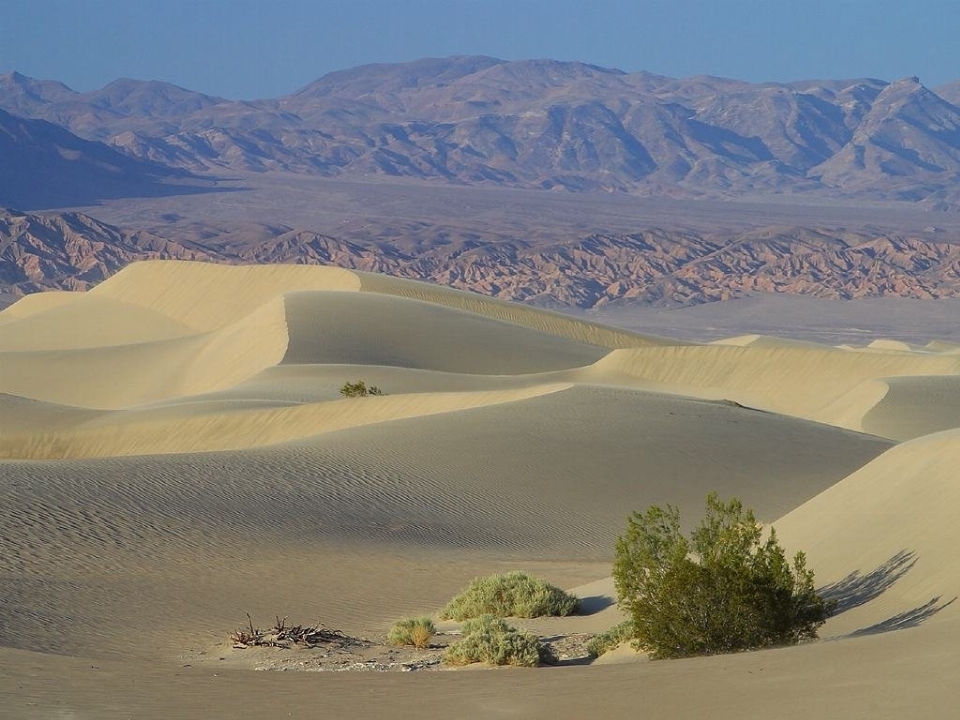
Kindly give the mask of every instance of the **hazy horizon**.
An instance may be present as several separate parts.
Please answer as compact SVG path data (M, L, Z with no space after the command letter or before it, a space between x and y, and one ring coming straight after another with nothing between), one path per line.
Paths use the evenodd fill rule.
M326 73L372 63L387 63L456 55L487 55L506 60L543 59L578 61L631 72L646 71L673 77L712 75L759 83L868 77L888 81L915 75L930 88L960 78L960 52L953 33L960 24L960 4L938 0L908 4L896 2L760 2L753 0L618 1L503 0L322 2L243 0L160 1L100 0L78 3L61 0L8 0L0 33L0 72L17 71L35 78L61 81L80 93L95 90L119 78L165 81L192 90L234 99L256 99L287 95Z

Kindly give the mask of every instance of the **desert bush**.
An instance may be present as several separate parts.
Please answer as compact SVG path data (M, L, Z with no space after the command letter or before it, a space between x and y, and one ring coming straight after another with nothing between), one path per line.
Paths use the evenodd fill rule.
M459 666L479 662L483 662L491 665L536 666L542 661L550 658L549 652L541 645L536 635L532 633L521 631L507 624L503 619L487 614L464 622L462 629L463 637L449 646L444 653L443 661L450 665Z
M681 534L679 510L652 506L644 514L634 513L628 519L627 532L618 538L615 550L614 577L622 608L630 614L636 644L656 659L728 652L801 642L815 637L833 607L814 591L814 573L806 568L805 554L797 552L791 568L772 528L765 542L762 529L751 510L745 510L737 498L723 504L715 493L707 497L706 516L688 539Z
M433 635L437 631L430 617L418 617L416 618L407 618L396 621L387 635L387 642L392 645L411 645L417 648L427 648Z
M355 383L346 382L340 389L341 395L350 398L355 397L378 396L384 395L384 392L378 387L373 385L367 386L363 380L359 380Z
M587 651L590 657L596 658L615 648L624 642L633 638L634 630L632 621L626 620L605 631L594 636L587 644Z
M573 614L579 609L579 599L557 587L523 572L515 571L509 573L474 579L465 590L451 600L439 615L444 619L464 620L487 614L497 617L513 617L530 618L544 616L565 616Z

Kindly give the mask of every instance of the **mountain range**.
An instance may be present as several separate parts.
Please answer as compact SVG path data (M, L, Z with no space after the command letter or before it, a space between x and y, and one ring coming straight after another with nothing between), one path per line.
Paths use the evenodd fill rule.
M862 79L757 84L705 76L675 79L643 72L629 73L581 63L540 60L508 62L488 57L455 57L362 67L331 73L291 94L273 99L235 101L194 92L165 83L121 79L93 92L79 93L56 81L32 79L14 72L0 77L0 108L19 118L51 122L87 141L99 142L131 158L192 172L279 171L343 177L404 176L458 183L680 197L733 197L802 193L833 198L863 198L914 201L936 209L960 208L960 93L960 80L931 91L913 77L892 82Z
M867 297L960 298L960 251L953 212L922 213L901 224L878 221L880 209L960 211L960 79L930 91L914 77L890 83L866 79L757 84L712 77L675 79L572 62L542 61L507 62L487 57L453 57L332 72L288 96L238 102L161 83L122 79L93 92L79 93L58 82L11 73L0 77L0 207L16 208L0 211L0 292L15 296L47 289L85 290L136 259L175 258L216 262L330 264L424 280L540 305L585 308L622 304L687 305L772 292L844 299ZM645 221L625 210L619 196L636 205L652 201L628 196L644 196L684 206L665 221ZM107 223L82 212L56 210L90 206L109 199L116 219ZM795 203L788 219L765 219L757 203ZM535 199L575 197L531 190L576 193L578 209L564 210ZM846 219L827 221L826 207L856 208ZM720 220L743 212L753 219L735 226ZM439 192L440 184L460 186L457 198Z
M887 296L924 299L960 298L960 245L930 233L926 236L822 231L799 227L771 227L712 234L654 229L627 235L594 235L569 242L554 243L511 241L492 243L453 242L424 253L400 248L388 242L360 244L289 227L247 226L241 233L202 231L202 240L168 240L153 232L124 230L79 213L24 213L0 211L0 289L15 295L47 289L86 290L135 260L178 259L237 264L287 263L331 265L423 280L515 301L528 301L542 306L592 308L632 301L661 306L688 305L741 297L754 293L786 293L833 299Z

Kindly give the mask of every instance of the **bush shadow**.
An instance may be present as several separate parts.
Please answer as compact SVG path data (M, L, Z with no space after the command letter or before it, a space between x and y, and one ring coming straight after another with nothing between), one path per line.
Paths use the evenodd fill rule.
M593 615L615 604L616 600L612 597L607 595L598 595L581 598L579 608L577 615Z
M866 604L879 597L901 579L916 565L918 558L915 552L904 549L873 570L864 574L859 571L855 571L836 583L821 588L819 592L824 599L835 604L834 616ZM854 637L877 634L916 627L957 600L957 596L941 604L941 596L936 596L918 607L902 612L876 624L849 633L846 637Z
M938 606L941 596L936 596L926 603L911 610L900 613L879 623L853 632L848 637L856 637L877 634L916 627L957 600L957 596Z
M819 589L819 593L826 601L835 603L834 616L870 602L881 595L909 572L918 560L916 553L906 550L901 550L887 561L865 575L858 571L854 571L840 581Z

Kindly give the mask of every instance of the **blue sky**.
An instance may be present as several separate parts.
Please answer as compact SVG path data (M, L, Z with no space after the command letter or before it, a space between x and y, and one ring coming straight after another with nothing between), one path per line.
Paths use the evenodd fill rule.
M645 70L674 77L709 74L760 82L824 78L872 77L889 80L917 74L929 88L960 78L960 0L629 0L198 0L3 0L0 18L0 72L16 70L33 77L59 80L80 91L96 89L119 77L164 80L194 90L239 99L273 97L291 92L325 73L362 64L462 54L485 54L507 59L543 58L578 60L629 71Z

